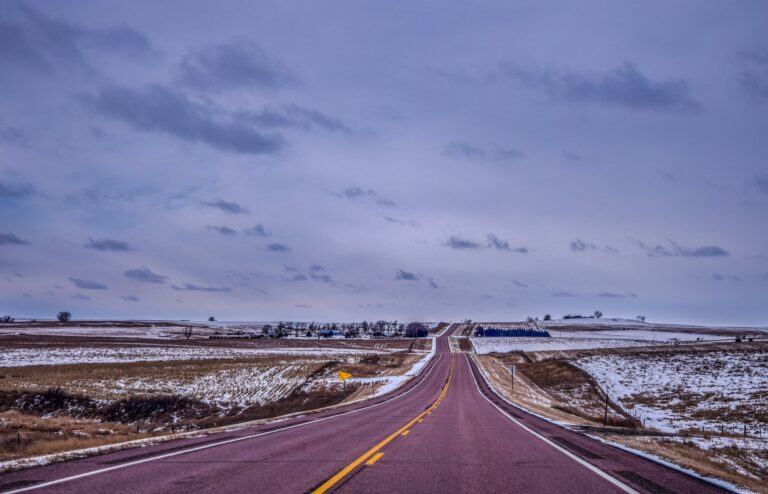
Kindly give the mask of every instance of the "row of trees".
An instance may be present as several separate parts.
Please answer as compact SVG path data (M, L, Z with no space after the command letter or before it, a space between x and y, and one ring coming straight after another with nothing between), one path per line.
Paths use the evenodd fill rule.
M597 309L591 316L585 316L578 314L565 314L562 319L575 319L592 318L599 319L603 317L603 313ZM641 315L636 316L636 320L640 322L645 322L647 316ZM544 321L551 321L552 318L550 314L546 314L543 318ZM538 318L529 318L527 319L538 321Z
M67 311L60 311L56 316L57 320L62 323L70 321L72 317L71 313ZM0 323L10 324L15 322L15 318L14 318L9 315L4 316L0 317Z
M349 338L366 337L420 337L427 336L429 331L426 325L417 322L406 324L395 321L387 321L381 320L374 322L367 321L347 323L329 323L321 324L313 322L280 322L274 326L267 324L262 327L262 333L268 336L277 338L291 336L297 337L301 336L310 337L327 337L339 335Z

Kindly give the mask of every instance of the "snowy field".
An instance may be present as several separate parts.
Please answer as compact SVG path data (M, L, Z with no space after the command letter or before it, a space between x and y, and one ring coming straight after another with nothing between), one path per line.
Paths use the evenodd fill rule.
M179 378L161 379L143 378L135 379L127 378L101 383L91 381L84 383L88 387L107 386L128 394L167 395L180 395L192 397L204 402L226 406L238 405L242 407L273 402L285 397L296 387L302 385L313 369L317 367L317 362L294 362L286 365L270 366L236 366L189 379ZM72 383L71 386L76 388L79 383Z
M384 376L372 378L352 378L347 382L356 382L362 384L375 384L375 395L377 396L385 394L395 390L404 384L413 377L419 374L435 355L436 341L434 337L431 340L431 350L423 355L405 374L392 376Z
M0 327L0 337L7 335L11 336L16 335L59 336L86 336L120 338L139 338L166 339L181 336L181 333L186 326L181 325L175 326L160 325L136 326L113 324L106 324L99 326L59 326L53 325L49 326L21 327ZM212 330L194 325L194 335L204 334L213 334Z
M481 354L496 352L502 353L513 351L537 351L578 350L600 348L615 348L670 344L678 342L713 341L733 341L733 337L723 337L715 335L644 330L579 331L578 332L560 331L550 328L551 338L531 337L472 337L471 341L476 353Z
M762 430L763 436L768 436L768 351L738 352L718 352L612 355L594 356L576 360L575 364L593 376L611 397L648 426L669 432L694 429L716 432L742 433L745 422L749 431Z
M705 457L749 477L763 481L768 471L768 351L735 352L704 352L669 354L645 354L592 356L572 362L591 374L616 402L649 427L671 433L685 432L685 436L636 439L648 442L684 443L704 452ZM745 423L747 437L743 437Z
M575 326L597 326L622 328L657 330L705 330L708 332L720 330L725 333L744 331L760 331L768 333L768 327L719 326L713 326L709 327L700 325L668 323L656 322L638 321L633 319L617 318L599 318L586 318L559 319L555 319L548 321L539 321L538 324L543 329L557 329L558 327Z
M357 349L305 348L252 349L215 347L144 346L137 347L118 347L114 348L96 347L58 347L16 348L6 349L0 352L0 368L39 365L60 365L84 363L122 363L146 361L209 360L242 358L275 355L290 355L327 356L384 353L380 350Z

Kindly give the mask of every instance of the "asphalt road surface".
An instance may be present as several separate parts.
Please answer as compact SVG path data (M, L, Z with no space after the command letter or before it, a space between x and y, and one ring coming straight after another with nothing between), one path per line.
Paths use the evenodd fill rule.
M449 351L448 337L458 326L452 325L437 341L437 355L421 374L395 393L362 403L269 424L45 466L0 475L0 492L147 493L294 493L317 492L371 493L379 492L450 493L454 492L597 493L632 492L660 494L725 492L719 488L666 467L557 426L516 409L497 397L486 385L468 354Z

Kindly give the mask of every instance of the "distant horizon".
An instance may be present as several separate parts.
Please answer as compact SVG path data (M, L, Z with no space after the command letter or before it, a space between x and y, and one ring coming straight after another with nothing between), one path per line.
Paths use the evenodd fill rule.
M156 318L84 317L77 318L73 314L73 319L68 324L81 322L180 322L203 323L238 324L273 324L281 322L295 322L308 323L313 322L318 324L333 323L345 324L366 321L396 321L405 323L410 322L437 323L443 322L450 323L460 323L467 319L471 319L472 323L506 323L525 322L527 317L516 319L475 319L469 318L453 319L419 319L381 318L368 318L337 320L329 319L308 319L282 318L257 320L245 319L217 319L209 322L207 318L166 318L160 317ZM713 323L701 322L679 322L667 320L647 320L643 323L650 325L661 325L704 327L745 328L768 329L768 324ZM609 321L614 320L632 322L640 322L634 318L604 315L600 318L594 318L587 314L581 314L585 317L579 318L566 319L552 315L552 321L567 321L571 322L588 319ZM58 323L55 317L25 317L21 316L15 318L18 323L34 321ZM543 320L543 316L531 316L539 318L538 322L548 322ZM0 330L4 326L0 324Z

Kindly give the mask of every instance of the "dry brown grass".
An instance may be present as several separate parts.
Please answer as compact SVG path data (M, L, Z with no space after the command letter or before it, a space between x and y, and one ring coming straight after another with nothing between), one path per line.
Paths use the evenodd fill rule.
M594 389L597 385L589 375L565 361L552 358L566 356L579 357L589 354L617 354L645 358L684 353L693 356L708 352L728 350L738 352L764 351L764 343L751 346L728 344L700 345L692 347L629 348L563 352L539 352L535 354L499 354L479 357L495 385L506 396L526 408L564 423L601 424L591 416L595 409L588 404L595 401ZM600 434L608 439L658 456L707 476L723 479L750 490L767 493L768 474L764 466L768 458L768 448L761 448L759 438L754 446L731 442L729 446L712 446L704 450L685 434L712 436L712 432L689 430L678 436L618 434L618 430L601 429ZM750 404L736 406L725 399L722 406L702 410L696 406L713 398L712 391L694 392L679 387L667 389L650 389L621 401L623 405L643 404L647 406L663 406L677 413L690 414L692 418L714 421L759 423L765 420L765 415L753 400ZM512 362L517 366L518 373L529 380L518 379L514 394L509 391L509 376L504 367ZM703 363L696 371L703 374L718 373L720 363ZM742 372L747 380L752 372L762 372L757 368ZM758 391L761 399L768 395ZM723 434L723 438L729 437L733 434ZM604 395L597 391L599 399ZM532 357L534 361L525 362Z
M70 417L42 417L11 410L0 413L0 462L23 457L34 456L121 442L150 436L147 432L138 433L133 425L78 419Z
M526 356L532 361L540 361L554 359L561 359L574 360L591 356L610 355L638 355L647 354L651 355L678 354L699 354L709 352L751 352L768 350L768 341L761 340L759 341L737 343L733 342L720 342L654 346L632 347L602 348L570 350L559 350L526 352Z
M227 339L165 339L134 337L79 335L3 335L3 345L7 348L41 348L52 347L63 348L86 347L106 347L111 349L121 347L187 347L269 349L308 348L323 348L380 351L407 350L412 344L414 350L430 350L431 339L423 338L364 339L360 338L344 339L331 338Z
M369 377L401 375L406 371L414 364L424 356L420 354L402 352L379 355L377 354L364 357L357 362L349 364L343 363L337 363L331 371L343 371L352 374L353 377Z
M719 478L755 492L768 493L768 473L761 466L754 463L745 452L736 447L703 450L690 441L683 442L660 438L636 437L601 435L607 439L654 455L665 459L671 462L693 470L704 476ZM747 475L737 472L735 466L751 474ZM762 453L764 459L768 459L768 449Z
M513 386L510 374L507 365L502 360L486 355L475 355L475 359L493 385L494 389L507 399L536 413L564 423L576 425L594 425L594 423L579 416L568 413L555 407L561 403L522 374L517 375Z
M469 353L473 352L473 348L471 343L469 339L467 338L456 338L457 345L460 351L465 352L469 352Z
M450 325L449 323L441 322L440 322L433 328L430 331L431 334L437 334Z
M493 369L497 385L507 387L512 380L507 367L513 362L516 368L516 392L511 399L527 407L535 407L537 412L569 423L603 425L605 405L605 395L593 378L580 369L565 361L556 360L528 363L523 361L525 356L513 354L495 354L502 358L494 356L478 356L479 360L484 363L487 370ZM608 426L635 427L639 426L636 420L629 416L613 402L609 402Z
M206 360L136 362L124 363L71 364L67 365L0 368L0 390L38 389L61 388L69 393L85 395L95 399L120 399L136 394L120 387L120 382L156 381L192 382L204 376L219 372L229 372L256 367L270 367L290 365L298 365L306 369L306 373L310 374L318 367L327 362L328 358L315 358L303 356L258 356L249 358Z
M232 359L81 364L0 368L0 404L0 432L0 461L116 443L150 436L149 430L161 435L171 432L171 415L182 422L173 427L194 430L268 418L338 404L360 393L357 385L340 386L323 384L325 379L332 379L338 370L344 370L359 378L402 374L424 355L404 352L364 355L259 355ZM227 407L221 404L203 404L196 400L157 394L150 384L156 382L192 383L206 376L287 367L297 374L292 385L283 378L278 386L289 386L279 399L269 402ZM37 397L47 394L60 398L60 408L55 410L57 400L49 401L43 409L38 405L14 409L14 403L40 403ZM150 383L139 394L127 390L122 386L138 382ZM156 404L172 404L175 408L172 414L156 409ZM148 407L139 402L154 399Z

